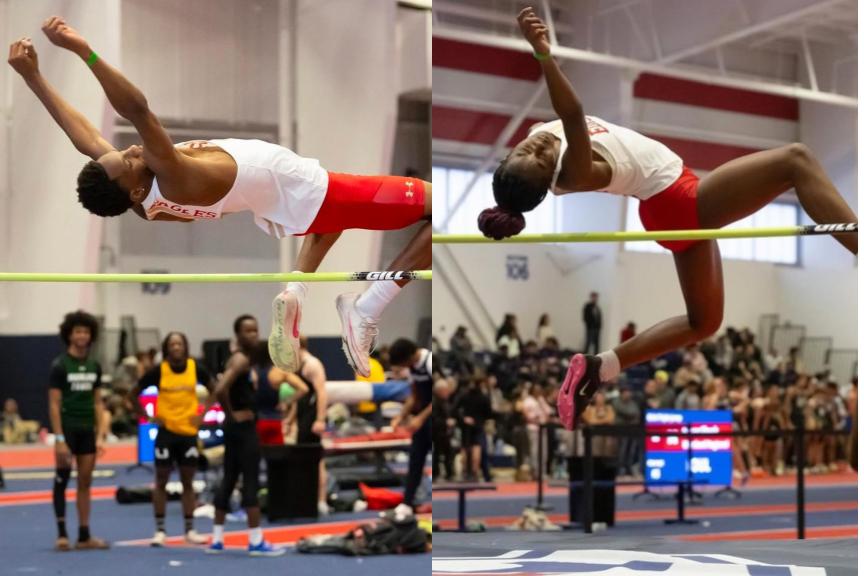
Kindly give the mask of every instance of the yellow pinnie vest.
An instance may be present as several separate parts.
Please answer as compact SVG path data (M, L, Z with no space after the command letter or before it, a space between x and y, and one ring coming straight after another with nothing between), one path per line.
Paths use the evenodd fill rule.
M181 374L174 373L166 360L160 363L160 380L156 411L157 415L164 421L167 430L178 435L196 436L198 431L191 421L193 417L197 415L199 403L196 391L197 377L195 360L190 358L187 362L186 370Z

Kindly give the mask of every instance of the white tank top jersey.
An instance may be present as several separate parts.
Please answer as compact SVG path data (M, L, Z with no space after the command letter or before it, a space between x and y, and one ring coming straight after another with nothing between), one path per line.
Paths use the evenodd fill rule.
M216 146L233 157L237 165L237 176L229 192L218 202L210 206L181 205L167 200L161 193L155 177L148 195L142 203L147 218L151 220L160 212L194 220L209 220L222 218L223 213L250 211L255 215L255 222L262 230L277 238L307 232L325 199L329 179L328 174L315 159L304 158L284 147L260 140L230 139L216 139L207 141L194 141L175 144L176 148Z
M592 149L609 163L612 169L612 177L610 183L603 191L614 194L635 197L641 200L646 200L667 188L679 178L683 170L683 162L681 158L661 143L646 137L634 131L591 116L585 116ZM551 190L561 192L557 185L567 144L561 119L535 126L530 132L530 136L540 132L548 132L561 140L561 148Z

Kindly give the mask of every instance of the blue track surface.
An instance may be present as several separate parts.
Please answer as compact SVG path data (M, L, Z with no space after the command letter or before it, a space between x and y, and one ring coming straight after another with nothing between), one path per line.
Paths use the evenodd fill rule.
M415 574L430 574L431 555L369 557L357 558L326 555L303 555L290 550L286 555L276 558L251 558L241 551L231 551L219 556L208 556L202 550L186 548L153 549L146 546L113 546L111 550L61 553L53 551L56 529L51 504L40 504L0 506L0 576L21 575L151 576L165 574L200 576L232 575L237 576L264 576L269 575L316 576L342 575L359 576ZM151 504L119 505L112 500L94 500L91 515L91 532L114 543L127 540L150 539L155 528ZM125 467L114 467L116 477L94 479L94 486L141 485L152 481L152 473L142 470L127 473ZM9 480L6 489L0 491L0 495L30 491L48 491L52 480ZM180 502L168 502L166 520L168 535L181 535L183 522ZM327 518L326 522L361 522L375 515L368 513L335 514ZM77 534L77 517L74 500L67 501L67 526L70 536ZM212 521L207 519L195 519L196 529L205 535L211 531ZM245 529L245 523L226 523L226 532ZM270 525L264 521L264 529L287 525L283 524ZM69 486L74 489L74 479Z

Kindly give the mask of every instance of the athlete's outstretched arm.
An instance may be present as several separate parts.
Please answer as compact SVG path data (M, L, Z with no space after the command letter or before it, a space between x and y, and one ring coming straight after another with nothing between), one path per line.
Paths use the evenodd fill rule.
M531 7L522 10L517 18L523 34L531 45L541 66L554 110L562 121L568 145L565 155L568 166L572 166L582 179L588 180L592 169L592 154L589 135L582 105L572 85L563 72L555 59L551 57L551 47L548 37L548 29Z
M30 89L39 99L55 121L63 130L78 151L94 160L109 152L115 148L103 138L99 132L84 116L61 97L39 71L38 56L29 38L23 38L10 45L8 62L22 77Z
M180 160L179 154L175 150L172 142L156 116L150 111L147 100L143 93L123 76L118 70L108 64L92 51L89 43L60 17L55 16L46 20L43 24L42 30L51 42L74 53L87 63L102 86L109 101L118 114L130 121L135 127L144 142L149 167L157 174L161 174L176 167Z

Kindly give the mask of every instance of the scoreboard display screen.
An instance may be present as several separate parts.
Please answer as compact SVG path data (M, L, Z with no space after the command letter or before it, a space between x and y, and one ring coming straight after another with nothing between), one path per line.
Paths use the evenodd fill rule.
M732 437L721 435L731 432L733 423L732 412L728 410L659 410L646 411L645 483L659 485L692 480L696 483L727 486L732 484ZM670 436L661 436L656 433L670 433ZM719 436L707 436L703 434L720 434Z
M158 426L148 420L157 415L157 404L158 390L154 385L143 390L139 396L139 402L147 417L139 418L138 433L138 463L152 463L155 459L155 441L158 431ZM225 415L220 405L217 403L212 405L205 415L199 433L199 437L203 442L205 447L221 444L222 440L222 432L221 428ZM204 410L203 404L199 404L198 413L202 414Z

